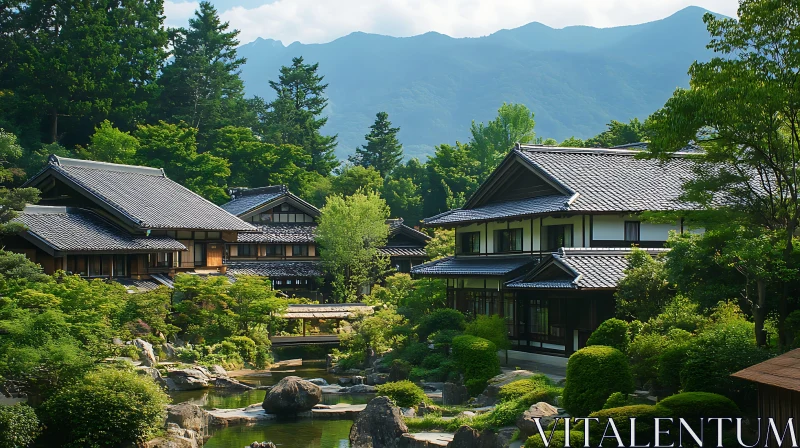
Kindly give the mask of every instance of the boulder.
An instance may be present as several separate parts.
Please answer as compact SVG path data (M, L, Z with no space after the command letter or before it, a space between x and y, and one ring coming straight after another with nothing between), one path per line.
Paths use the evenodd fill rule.
M188 368L186 369L180 369L169 371L168 375L169 379L167 382L168 387L172 390L180 391L197 390L206 388L210 385L208 383L210 379L208 375L199 369L193 368Z
M237 380L225 377L219 377L215 379L214 378L213 383L216 388L221 388L229 390L235 390L240 391L247 390L251 390L256 389L252 386L247 384L242 383Z
M154 380L157 383L162 386L167 385L159 370L153 367L138 367L136 371L140 374L148 376Z
M357 375L352 377L352 384L356 385L360 385L365 384L365 377L363 376Z
M158 365L155 355L153 351L153 346L148 342L142 339L138 338L132 341L132 343L140 352L140 360L143 366L150 367L154 367Z
M466 386L452 383L444 383L442 390L442 405L464 405L469 399L469 395Z
M326 380L322 378L314 378L307 380L307 381L318 386L327 386L328 384Z
M384 373L371 373L366 376L366 385L381 385L387 383L389 375Z
M360 384L349 387L346 392L343 391L342 393L360 394L371 393L375 393L377 389L373 386L361 384Z
M167 358L171 360L176 358L176 353L174 345L170 343L164 343L162 344L162 348Z
M539 433L536 424L536 419L538 418L542 428L546 428L555 418L559 413L558 409L551 405L545 402L540 402L533 405L521 415L517 419L516 424L520 431L526 438Z
M227 371L221 366L219 365L213 365L209 370L210 374L219 377L227 377L228 375Z
M167 406L167 411L166 424L174 424L182 428L191 430L201 432L206 425L207 414L203 409L196 405L188 403L180 403L182 404L170 405Z
M266 442L253 442L248 446L251 448L277 448L275 444L273 442L269 441L264 441Z
M400 408L402 417L411 418L416 417L416 409L412 407L408 407L410 408Z
M487 406L496 404L498 400L498 395L501 387L512 382L522 379L528 378L536 374L535 373L527 370L514 370L516 371L505 372L490 379L485 389L479 396L475 398L474 404L477 406Z
M446 446L449 448L496 448L497 437L492 430L487 429L482 432L480 432L468 426L465 425L458 428L454 435L453 440Z
M400 413L400 409L392 405L388 397L376 397L370 401L364 410L356 417L349 436L351 448L398 448L401 443L401 437L408 429Z
M518 431L518 428L513 426L500 428L497 432L496 437L496 448L508 448L511 444L516 432Z
M213 376L211 372L206 367L199 365L193 365L192 368L193 368L200 371L209 378L211 378Z
M350 385L352 382L352 378L350 377L339 377L337 381L339 385L344 386Z
M320 387L301 378L296 376L289 376L284 378L274 386L267 394L262 404L263 409L268 413L280 415L294 415L298 413L308 411L321 401L321 391Z

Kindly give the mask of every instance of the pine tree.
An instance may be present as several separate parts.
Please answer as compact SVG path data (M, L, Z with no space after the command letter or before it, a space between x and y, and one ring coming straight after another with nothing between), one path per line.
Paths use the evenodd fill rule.
M322 114L328 103L328 99L323 95L328 84L322 84L323 76L317 74L318 64L305 64L302 57L292 59L292 65L281 67L278 81L270 81L270 85L277 95L276 99L266 106L261 118L262 124L260 131L266 139L276 144L290 144L302 147L311 156L311 164L305 168L325 176L329 175L338 162L334 153L337 143L337 136L323 136L321 130L328 120Z
M403 157L403 153L402 144L398 141L397 137L400 127L391 127L391 123L386 112L378 112L374 124L370 126L370 132L364 137L367 141L366 145L356 149L356 154L350 158L351 162L366 167L373 167L384 177L388 176L392 171L400 165Z
M246 126L255 123L244 97L244 86L240 76L240 67L247 61L237 56L238 30L228 31L229 24L221 21L215 8L208 1L202 1L189 24L189 28L170 29L170 37L173 47L174 62L165 67L159 82L163 88L160 107L160 117L171 122L183 121L199 130L198 138L202 144L210 131L229 125Z

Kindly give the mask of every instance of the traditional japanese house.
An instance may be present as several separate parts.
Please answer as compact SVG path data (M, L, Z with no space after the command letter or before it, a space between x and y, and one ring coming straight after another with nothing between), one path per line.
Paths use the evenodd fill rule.
M585 345L586 339L601 322L614 314L613 293L627 265L626 256L634 245L658 253L671 233L688 231L681 219L665 224L643 222L639 215L645 211L680 211L693 209L693 205L679 201L682 183L693 175L687 153L676 153L667 161L637 158L638 150L566 148L543 146L518 145L460 209L451 210L424 220L425 226L456 228L456 252L454 256L415 266L412 275L443 278L447 282L449 305L469 314L497 314L506 318L514 350L567 356Z
M412 267L422 263L428 259L425 249L425 246L430 239L429 236L415 229L404 224L404 220L400 218L386 220L389 227L389 235L386 246L382 247L379 252L390 258L390 265L399 272L409 273Z
M323 275L314 236L319 209L293 194L283 185L250 189L242 188L230 190L232 200L221 207L258 228L257 233L241 233L236 240L226 244L226 264L230 275L241 274L266 276L271 279L275 288L290 294L320 299L318 279Z
M138 280L153 279L164 282L178 272L191 271L224 272L223 255L225 241L236 241L239 232L255 232L255 228L168 178L161 169L70 159L52 155L43 169L23 185L41 190L40 205L27 207L16 219L28 228L18 235L4 238L5 248L26 254L29 258L41 264L48 273L63 270L89 277L109 277Z

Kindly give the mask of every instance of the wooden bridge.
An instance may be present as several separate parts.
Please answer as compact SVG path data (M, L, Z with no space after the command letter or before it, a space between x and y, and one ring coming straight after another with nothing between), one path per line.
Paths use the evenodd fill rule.
M270 338L273 347L285 347L311 345L339 345L339 340L337 335L308 335L306 336L274 336Z
M289 305L287 310L281 317L288 319L297 319L302 320L303 336L274 336L270 338L273 347L282 347L312 345L339 345L338 335L320 334L306 335L306 320L339 320L351 318L359 314L370 314L374 311L371 306L361 303L350 303L348 304L313 304L307 305L303 304Z

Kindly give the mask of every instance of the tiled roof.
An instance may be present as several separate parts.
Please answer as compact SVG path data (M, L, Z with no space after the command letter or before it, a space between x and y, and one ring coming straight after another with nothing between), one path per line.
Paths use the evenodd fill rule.
M522 145L510 155L529 165L533 171L540 174L564 193L502 202L496 202L467 209L456 209L425 219L424 223L429 226L504 219L558 212L638 212L648 210L662 211L696 209L695 205L678 201L684 182L693 177L692 167L694 162L688 158L689 152L677 153L667 161L635 157L641 150L590 148L566 148Z
M313 243L316 224L268 224L259 226L260 232L254 233L239 233L237 241L241 243Z
M427 255L425 249L422 247L410 247L390 246L386 246L378 249L380 253L386 256L395 257L426 257Z
M227 264L227 273L230 276L243 275L255 275L269 277L318 277L323 275L321 263L313 261L266 261L262 262L234 262Z
M507 276L532 267L537 263L538 258L528 255L522 256L505 257L483 256L470 256L448 257L415 266L411 270L411 274L425 276Z
M796 349L781 355L739 371L730 376L758 383L798 392L800 392L800 349Z
M568 210L569 195L550 195L541 197L529 198L511 201L489 204L471 209L455 209L423 220L425 225L441 225L453 223L493 220L510 218L542 213L548 213Z
M625 275L628 264L627 256L632 252L630 248L563 248L551 255L552 261L546 260L535 270L519 278L507 282L505 287L528 289L562 289L566 288L579 289L614 289ZM537 280L537 274L551 262L559 264L571 272L572 280ZM645 249L653 255L667 251L669 249Z
M126 287L129 293L146 292L151 291L157 289L161 284L155 281L151 280L145 280L129 279L122 278L115 280L119 283Z
M51 172L98 200L114 212L142 228L173 229L185 229L239 231L251 231L253 227L193 192L166 177L161 169L62 158L52 155L49 160L49 165L36 176L27 182L26 186L36 186L38 182Z
M282 185L271 186L255 188L241 188L231 189L232 200L220 207L237 216L241 216L263 205L285 196L313 216L319 216L319 210L313 205L291 193L286 186Z
M372 306L362 303L353 303L351 304L289 304L287 310L280 316L289 319L320 319L331 318L346 319L361 314L373 314L374 310Z
M389 225L389 238L390 238L400 233L403 233L409 236L424 242L430 240L430 237L426 234L415 229L414 228L404 224L403 218L395 218L393 219L389 219L385 222Z
M61 207L29 206L14 219L28 227L23 236L34 238L44 243L55 251L70 252L136 252L181 251L186 250L185 246L174 239L164 236L135 236L90 210Z

